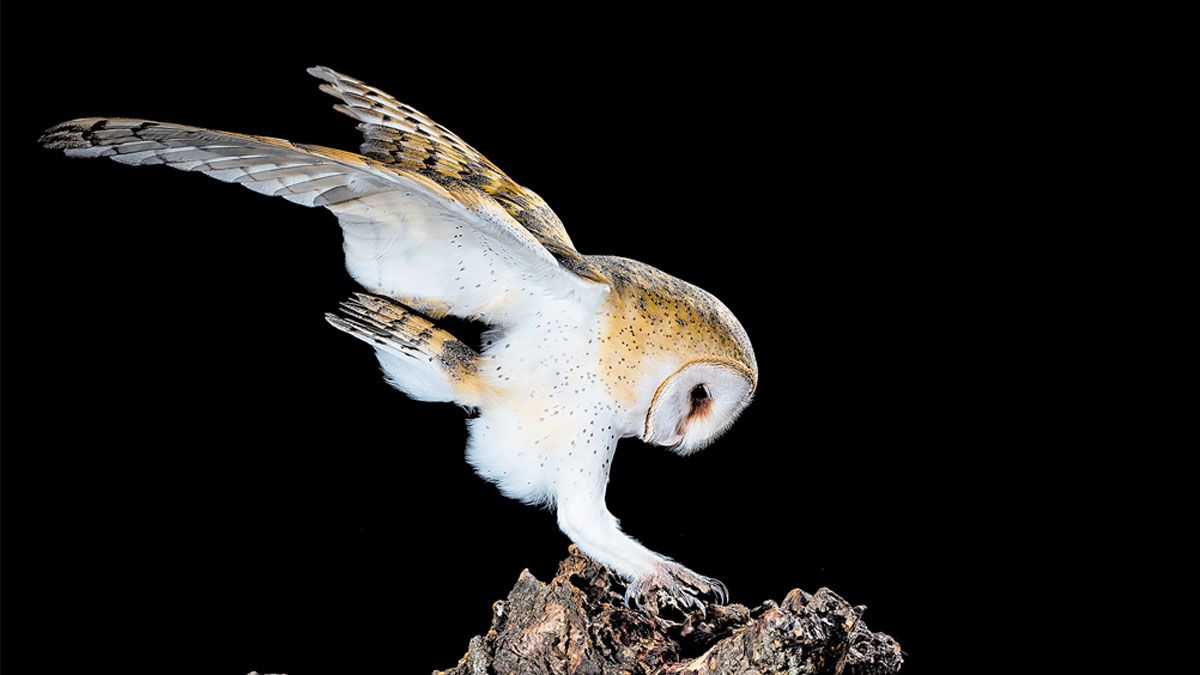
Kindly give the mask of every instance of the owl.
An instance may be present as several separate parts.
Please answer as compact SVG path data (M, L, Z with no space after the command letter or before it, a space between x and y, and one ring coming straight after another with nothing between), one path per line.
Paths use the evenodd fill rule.
M604 500L617 441L631 436L686 456L713 442L749 404L759 382L756 358L746 332L730 311L713 295L645 264L620 257L585 255L577 251L559 218L535 192L520 185L448 129L378 89L322 66L308 69L321 82L320 89L339 100L334 108L356 120L365 138L360 154L273 138L125 118L80 118L49 128L40 142L71 157L106 157L128 165L162 165L203 174L310 207L328 208L341 223L347 271L366 291L344 302L328 323L373 347L387 382L415 400L456 403L471 410L467 458L477 473L510 498L555 509L560 528L583 552L628 580L625 601L640 606L651 591L663 591L681 607L703 607L703 601L727 602L726 587L650 550L623 532ZM449 315L487 323L478 349L457 339L434 322Z

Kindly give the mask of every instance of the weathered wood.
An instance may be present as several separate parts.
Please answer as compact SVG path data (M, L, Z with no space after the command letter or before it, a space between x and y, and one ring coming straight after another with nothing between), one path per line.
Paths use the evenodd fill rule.
M623 583L605 568L589 560L572 547L553 580L544 584L524 570L507 599L494 603L492 625L486 634L470 639L469 650L456 667L434 675L683 675L766 675L775 673L865 675L884 675L898 672L902 663L901 647L888 635L870 632L860 619L865 607L854 607L825 587L812 594L793 589L780 604L769 600L753 609L736 604L726 606L708 605L706 617L698 609L682 613L663 593L650 600L649 613L626 608L623 603Z

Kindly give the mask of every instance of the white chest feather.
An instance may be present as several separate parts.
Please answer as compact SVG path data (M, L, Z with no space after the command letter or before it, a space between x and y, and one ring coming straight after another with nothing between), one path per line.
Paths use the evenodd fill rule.
M575 301L546 302L511 330L490 332L484 335L484 374L494 389L481 408L481 416L469 422L468 460L482 476L495 483L506 495L530 503L550 503L558 490L606 484L612 453L618 439L633 432L625 421L626 413L607 392L599 372L599 317Z

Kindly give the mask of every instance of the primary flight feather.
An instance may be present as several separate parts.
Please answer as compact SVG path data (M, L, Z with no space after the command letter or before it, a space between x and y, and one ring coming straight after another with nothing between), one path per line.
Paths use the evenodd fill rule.
M389 383L417 400L457 403L480 411L469 421L468 461L509 497L556 508L560 528L587 554L628 579L626 599L639 602L652 589L662 589L684 606L698 605L703 594L726 600L725 586L651 551L622 532L604 504L609 471L618 439L632 436L686 455L710 443L750 403L759 373L751 344L734 315L713 295L644 264L625 258L583 255L576 250L560 220L538 195L517 183L449 130L378 89L320 66L308 71L322 81L321 90L339 99L336 109L358 120L365 139L359 154L272 138L133 119L84 117L49 128L40 142L75 157L108 157L125 164L161 164L206 175L308 206L323 206L334 213L342 227L348 273L368 291L342 303L342 316L326 315L332 325L372 345ZM431 322L448 314L489 323L478 351Z

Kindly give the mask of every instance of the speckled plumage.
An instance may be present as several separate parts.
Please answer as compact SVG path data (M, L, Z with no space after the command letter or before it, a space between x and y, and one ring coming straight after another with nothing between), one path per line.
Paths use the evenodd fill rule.
M344 316L328 316L331 324L373 346L389 383L418 400L454 402L479 412L469 421L468 461L510 497L556 508L560 527L582 550L630 580L628 597L636 599L650 587L661 587L686 605L708 592L723 600L723 586L643 547L620 530L603 499L617 440L631 436L687 454L714 440L748 404L758 383L757 363L747 335L731 312L713 295L640 262L616 257L583 255L576 250L560 220L538 195L516 183L469 145L425 115L366 84L319 66L308 71L323 81L320 89L340 99L336 109L358 120L365 137L361 155L323 147L165 123L114 118L83 118L49 129L41 142L75 157L108 157L126 164L162 164L207 175L308 206L322 206L335 213L343 229L348 273L369 291L343 303ZM491 324L477 350L412 311L436 319L450 314Z

